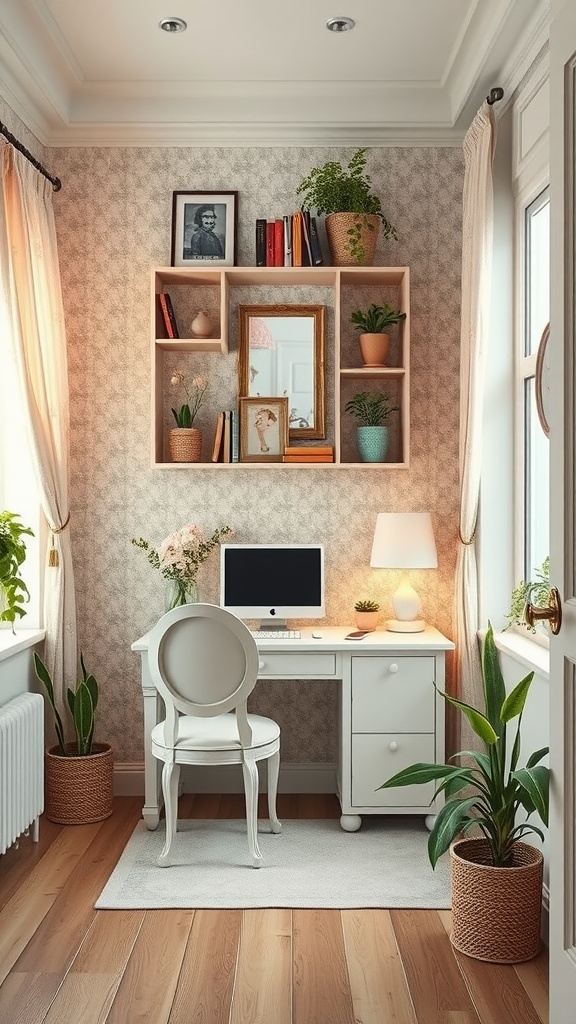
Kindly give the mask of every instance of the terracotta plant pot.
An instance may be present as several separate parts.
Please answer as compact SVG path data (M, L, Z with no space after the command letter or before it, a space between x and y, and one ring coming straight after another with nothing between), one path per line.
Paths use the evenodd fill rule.
M45 773L46 817L53 822L64 824L85 824L100 821L110 816L113 810L113 754L110 744L93 744L93 753L85 756L64 756L58 753L59 747L50 748L45 755ZM77 749L76 744L67 744L66 749L72 753Z
M360 630L374 631L377 627L380 613L377 611L355 611L355 620L357 628Z
M521 963L534 957L539 953L542 897L543 855L538 849L521 841L515 844L514 867L495 867L490 864L488 843L482 838L469 838L455 841L450 850L452 895L452 925L451 942L455 949L473 958L496 963Z
M362 359L365 366L372 367L376 367L385 366L386 357L388 352L389 344L389 335L384 333L361 333L359 336L359 345Z
M375 251L380 227L380 219L375 215L356 214L340 212L327 215L325 219L325 225L333 266L372 266L374 262ZM351 255L350 247L350 237L348 233L351 228L355 228L360 220L360 240L359 244L362 251L362 256ZM372 231L368 225L372 225Z
M201 462L202 438L202 431L197 428L188 428L178 427L170 429L169 436L169 444L170 458L172 462Z

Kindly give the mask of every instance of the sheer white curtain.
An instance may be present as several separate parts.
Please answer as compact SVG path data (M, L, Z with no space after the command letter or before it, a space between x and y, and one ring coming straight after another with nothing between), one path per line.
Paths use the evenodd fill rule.
M54 682L57 697L63 702L66 687L75 684L77 667L76 609L69 527L68 467L69 421L67 355L51 185L27 159L10 145L0 143L0 283L9 321L16 366L29 427L29 437L43 511L50 528L50 553L44 581L44 623L46 630L45 659Z
M477 706L482 694L481 662L477 638L479 624L478 615L477 568L475 545L480 483L485 365L489 326L493 233L493 193L492 168L496 136L496 122L492 106L485 102L477 114L464 139L465 170L463 205L460 406L460 501L459 542L456 567L454 620L456 628L456 687L459 698Z

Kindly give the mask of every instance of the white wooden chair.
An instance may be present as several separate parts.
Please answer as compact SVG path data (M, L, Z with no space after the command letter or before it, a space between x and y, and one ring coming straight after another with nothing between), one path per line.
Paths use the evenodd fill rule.
M162 780L166 819L166 843L157 861L161 867L170 864L170 850L177 827L180 765L242 765L245 792L248 844L253 866L258 868L263 862L257 839L258 787L257 761L268 759L268 809L272 832L279 833L282 829L275 810L280 758L280 728L272 719L247 713L247 698L257 682L258 649L254 638L244 623L233 614L215 605L195 603L175 608L162 616L150 632L148 655L150 675L165 705L166 718L152 730L151 745L154 756L163 761Z

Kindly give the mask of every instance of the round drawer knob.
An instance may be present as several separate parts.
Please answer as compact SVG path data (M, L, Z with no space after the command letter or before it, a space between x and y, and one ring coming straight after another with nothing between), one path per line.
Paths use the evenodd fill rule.
M392 663L389 667L389 673L394 674L398 672L399 668L398 664L394 663Z
M393 752L394 752L398 749L398 745L396 741L392 741L389 745L389 750Z

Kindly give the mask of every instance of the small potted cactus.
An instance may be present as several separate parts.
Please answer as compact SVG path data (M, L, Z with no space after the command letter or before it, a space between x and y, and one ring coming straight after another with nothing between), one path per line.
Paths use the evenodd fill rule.
M369 599L363 599L355 602L355 617L357 628L369 631L374 631L377 625L380 607L378 603Z

